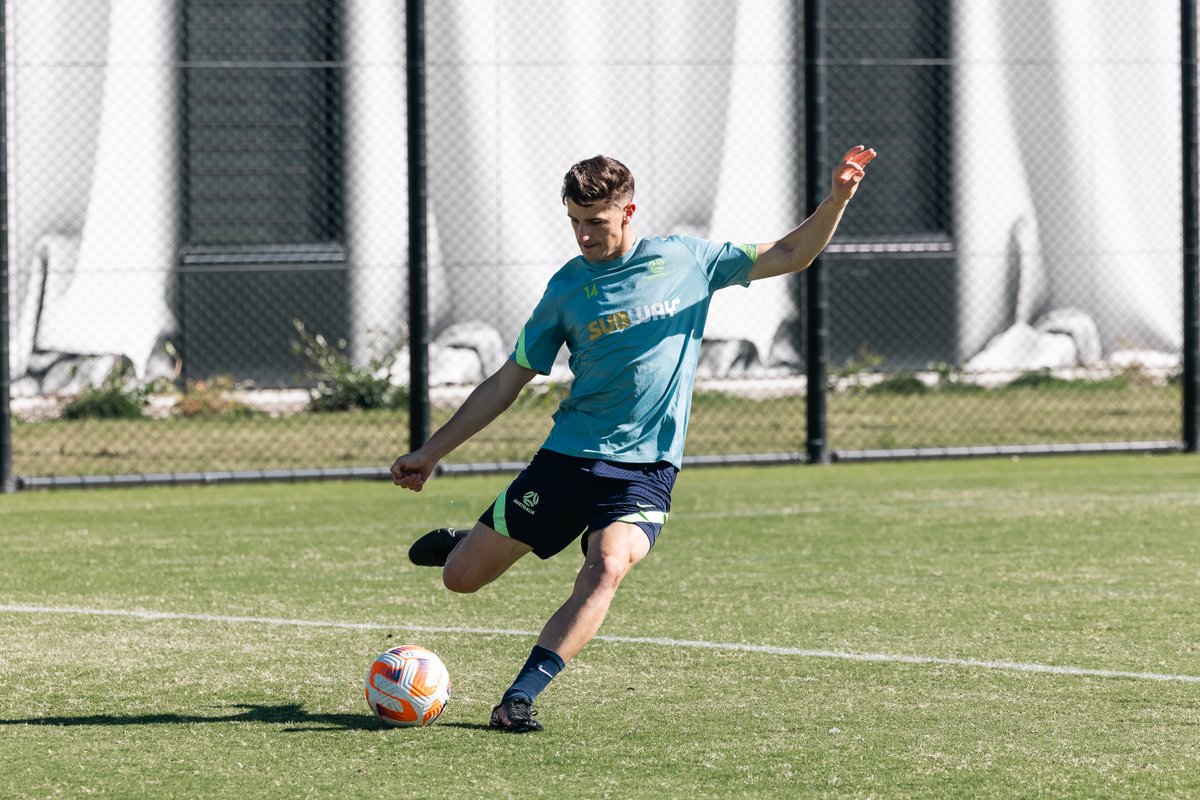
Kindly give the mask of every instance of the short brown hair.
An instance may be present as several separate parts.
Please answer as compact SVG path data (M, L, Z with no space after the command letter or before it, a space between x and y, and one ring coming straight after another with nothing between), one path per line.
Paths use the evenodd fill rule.
M632 197L634 190L634 179L628 168L618 160L602 155L598 155L574 164L563 178L561 197L564 204L569 200L581 206L590 206L596 203L607 203L627 196Z

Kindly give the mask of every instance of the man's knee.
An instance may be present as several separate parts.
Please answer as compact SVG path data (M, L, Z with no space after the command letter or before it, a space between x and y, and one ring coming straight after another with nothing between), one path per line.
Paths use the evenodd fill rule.
M531 550L530 546L501 535L481 524L477 524L465 540L452 551L443 569L442 577L445 588L457 593L474 593L495 580L517 561Z
M614 591L625 575L632 567L632 562L628 557L614 554L610 554L588 559L587 567L594 588L599 591Z
M584 572L594 591L614 591L624 577L640 559L645 556L649 548L644 532L632 525L617 523L607 528L593 533L585 561Z
M477 564L473 570L471 564L463 564L463 560L450 560L442 569L442 583L444 587L457 594L466 595L474 593L494 581L494 576L488 576L480 572Z
M456 593L475 593L490 581L480 579L477 574L472 574L470 570L457 567L452 561L443 568L442 578L444 586L449 590Z

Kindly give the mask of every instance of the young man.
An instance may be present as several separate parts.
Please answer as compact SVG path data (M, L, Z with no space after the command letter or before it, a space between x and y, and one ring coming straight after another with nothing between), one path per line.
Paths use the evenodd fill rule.
M827 245L876 152L858 145L847 152L834 171L830 194L806 221L778 241L749 245L720 244L689 237L641 238L631 228L635 211L633 175L620 162L602 155L576 163L565 176L561 193L581 254L557 271L519 336L508 362L475 389L454 416L420 448L397 459L391 469L395 485L420 492L440 460L495 419L537 373L548 374L563 343L567 345L574 378L569 395L555 413L552 431L529 465L486 510L469 533L444 528L428 533L411 546L410 559L422 566L443 566L443 584L453 592L472 593L493 581L529 552L548 559L580 536L585 559L569 598L546 623L524 667L491 714L490 726L514 733L540 730L531 705L541 691L598 631L622 578L649 552L669 514L672 489L681 461L702 334L712 293L723 287L804 270Z

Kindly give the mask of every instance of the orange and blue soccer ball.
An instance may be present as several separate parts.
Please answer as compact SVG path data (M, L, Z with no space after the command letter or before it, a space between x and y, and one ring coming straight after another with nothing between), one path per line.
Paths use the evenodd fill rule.
M422 727L433 723L443 712L451 696L451 678L442 660L430 650L414 645L403 645L390 649L379 656L371 666L367 674L365 691L368 705L377 718L389 727Z

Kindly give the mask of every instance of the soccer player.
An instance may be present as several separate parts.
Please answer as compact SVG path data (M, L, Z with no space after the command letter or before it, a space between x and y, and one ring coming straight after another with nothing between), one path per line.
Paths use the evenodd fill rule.
M526 468L489 506L469 533L446 527L427 533L414 543L408 555L419 566L443 566L443 582L452 592L472 593L489 584L529 552L548 559L580 537L585 558L569 598L545 624L525 665L492 713L489 725L511 733L542 730L532 707L535 698L597 632L626 573L648 554L669 515L672 490L681 462L701 339L712 293L725 287L805 270L828 244L876 151L858 145L847 152L833 172L831 190L812 215L778 241L756 244L717 243L690 237L645 238L634 235L634 178L617 160L601 155L574 164L564 178L561 194L580 252L553 275L505 364L471 393L457 412L418 449L397 459L390 469L395 485L420 492L440 460L503 413L535 374L548 374L562 345L567 345L574 377L569 394L556 411L551 433Z

